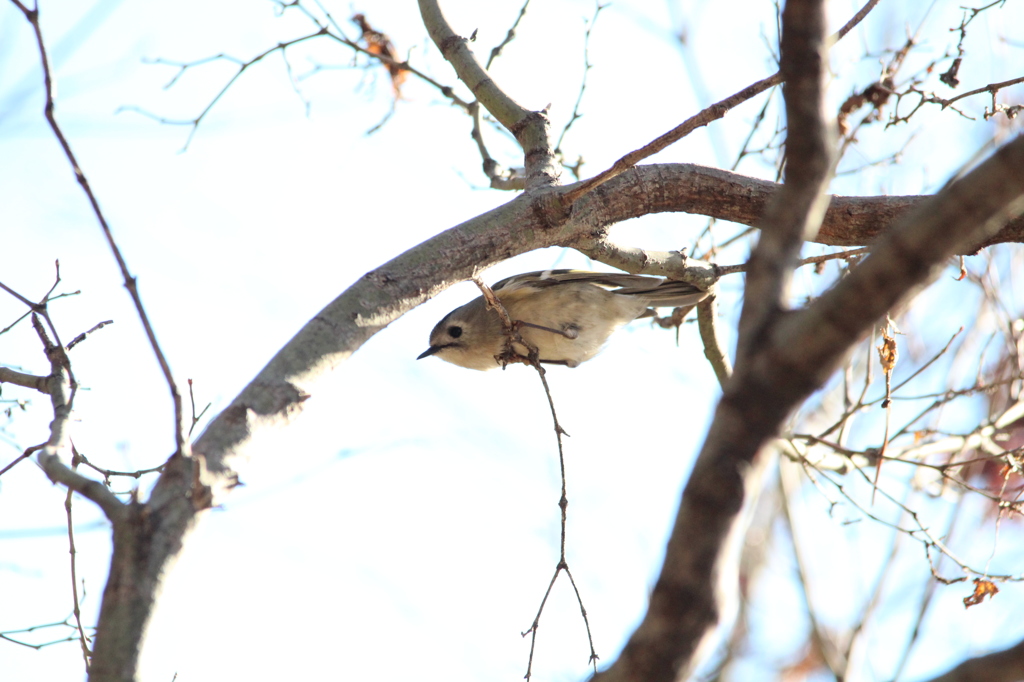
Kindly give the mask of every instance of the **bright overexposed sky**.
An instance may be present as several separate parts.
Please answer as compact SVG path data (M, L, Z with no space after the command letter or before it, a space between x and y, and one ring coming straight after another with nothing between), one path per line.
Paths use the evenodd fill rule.
M512 680L524 675L530 639L524 639L558 558L558 463L547 405L536 375L522 366L479 374L432 359L416 362L435 320L478 293L464 282L387 327L322 384L295 425L258 443L233 495L201 523L168 580L143 657L142 680L195 682L231 679ZM42 24L57 82L57 115L124 252L180 387L191 377L198 405L216 414L305 322L361 275L439 232L513 198L486 188L467 119L429 87L409 78L393 119L367 137L392 106L385 74L353 67L352 53L325 40L288 52L295 88L279 53L248 69L213 108L182 152L190 127L161 124L133 109L172 119L192 119L238 68L227 61L195 66L166 88L178 69L152 61L190 62L222 53L245 59L313 27L294 9L280 16L271 2L41 2ZM554 368L548 373L566 438L569 497L568 554L602 661L611 661L643 613L683 484L719 393L691 324L676 337L639 322L616 335L601 356L577 369ZM115 320L71 352L79 383L73 439L78 450L100 466L127 471L159 465L174 448L169 396L96 221L45 121L38 58L30 28L12 4L0 3L0 281L33 300L49 290L59 258L62 291L81 291L50 306L64 342L105 319ZM590 72L582 112L562 148L592 175L705 106L773 72L773 3L621 1L601 11L589 45ZM60 621L71 611L64 491L50 484L35 464L26 461L0 478L0 632ZM534 110L550 105L557 132L572 112L583 69L583 32L595 9L592 1L535 2L491 73L515 99ZM891 132L908 138L906 169L877 168L835 180L834 191L850 194L933 192L997 133L993 127L926 112L938 122ZM574 595L562 577L541 622L533 671L539 681L584 679L589 650ZM401 54L445 84L457 85L453 73L430 45L412 1L327 6L352 37L358 35L347 18L357 11L390 35ZM731 162L764 100L759 98L651 160L721 166ZM94 624L109 560L109 527L87 501L75 498L77 572L84 585L83 620ZM76 680L85 674L75 642L37 651L0 641L3 680ZM482 59L503 38L521 5L442 0L442 8ZM901 45L906 31L899 2L884 0L864 28L834 50L833 68L844 76L863 53ZM663 214L615 227L616 240L656 249L687 247L707 222L699 217ZM46 436L48 401L6 385L1 399L30 397L28 409L0 419L0 467ZM981 85L997 79L1013 49L995 39L1021 7L978 18L976 37L993 45L985 60L966 62L961 76ZM39 343L25 322L0 337L0 364L47 374ZM521 256L484 273L489 281L531 269L592 266L574 251L550 249ZM978 638L917 666L920 675L990 643L998 625L971 611L960 622ZM782 606L772 644L785 652L802 642L797 617ZM868 131L850 163L884 157L880 132ZM925 20L946 28L960 21L956 3L937 3ZM510 141L490 128L491 152L507 165L520 165ZM0 294L0 329L23 313L20 303ZM735 315L741 280L724 283L723 314ZM839 524L812 498L807 506L826 535ZM855 11L857 2L830 2L834 28ZM772 179L772 170L752 159L739 171ZM846 79L829 96L838 105L855 87ZM743 260L745 244L724 255L722 263ZM860 86L870 82L870 64L856 66ZM134 479L116 479L114 490L130 490ZM687 27L685 51L672 37ZM975 114L988 100L965 103Z

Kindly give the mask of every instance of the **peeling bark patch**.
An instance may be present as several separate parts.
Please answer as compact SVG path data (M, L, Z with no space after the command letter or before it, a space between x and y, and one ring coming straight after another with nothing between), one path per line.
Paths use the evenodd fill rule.
M450 57L449 56L450 52L464 44L465 40L462 36L452 35L444 39L439 46L443 55L450 61Z

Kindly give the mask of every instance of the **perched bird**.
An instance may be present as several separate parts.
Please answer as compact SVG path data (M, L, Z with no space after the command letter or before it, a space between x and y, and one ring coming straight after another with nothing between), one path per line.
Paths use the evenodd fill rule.
M612 332L632 320L654 314L650 307L694 305L709 294L688 283L649 276L568 270L549 270L518 275L500 281L493 286L493 292L503 305L525 342L538 349L540 362L575 367L596 355ZM508 348L508 338L497 311L488 308L485 298L481 296L449 313L432 329L429 348L416 359L434 355L448 362L471 369L486 370L501 366L498 359ZM525 357L529 349L516 342L512 350Z

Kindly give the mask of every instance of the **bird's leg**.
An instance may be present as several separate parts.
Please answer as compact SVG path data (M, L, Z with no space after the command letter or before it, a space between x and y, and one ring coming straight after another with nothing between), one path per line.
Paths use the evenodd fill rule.
M559 330L519 320L517 320L512 324L517 327L527 327L546 331L557 334L569 339L575 339L579 337L579 326L572 324L568 325L564 330Z

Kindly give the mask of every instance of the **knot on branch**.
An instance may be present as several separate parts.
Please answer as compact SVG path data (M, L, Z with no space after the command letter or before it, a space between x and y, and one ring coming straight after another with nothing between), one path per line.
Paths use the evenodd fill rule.
M571 206L564 205L558 192L544 191L533 198L532 208L540 224L551 229L559 228L569 220L571 213Z

